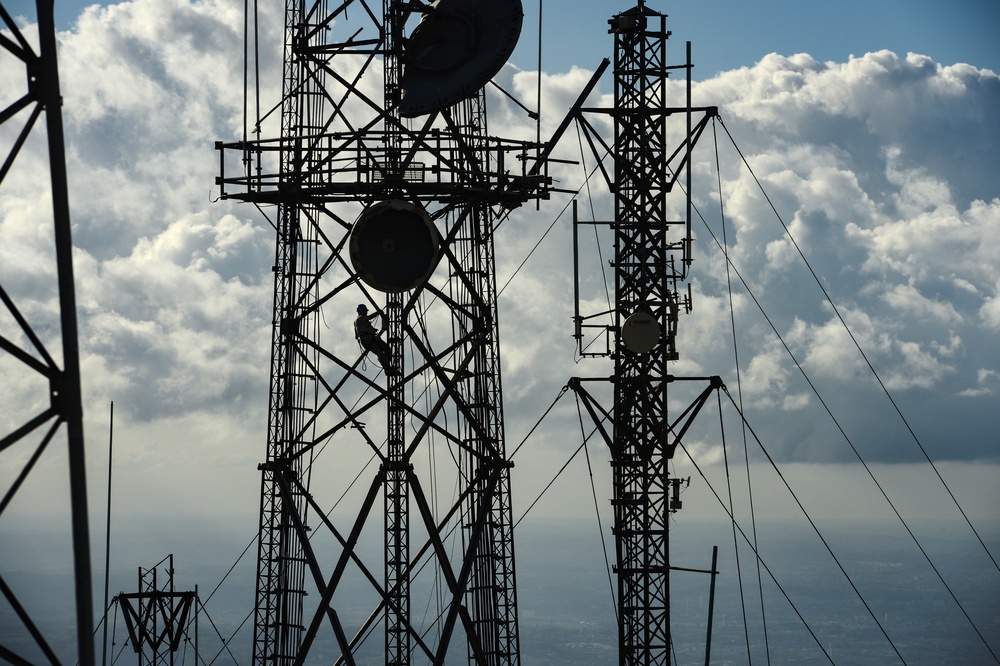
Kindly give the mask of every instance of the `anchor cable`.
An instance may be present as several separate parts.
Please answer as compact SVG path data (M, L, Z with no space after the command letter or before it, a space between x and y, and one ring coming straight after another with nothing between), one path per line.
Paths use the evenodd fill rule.
M807 372L779 332L776 325L768 315L746 280L732 261L726 247L722 245L717 237L699 212L701 218L710 235L723 254L727 263L740 281L789 357L806 382L810 389L830 418L867 474L934 573L984 645L996 661L1000 664L1000 660L960 601L936 566L923 546L875 476L872 470L823 397ZM962 515L992 561L992 556L966 515L939 474L939 479L948 491ZM936 473L938 471L927 455L923 447L897 407L897 413L903 420L914 439ZM720 121L730 140L742 159L745 166L750 169L745 157L720 117ZM791 240L791 235L773 204L770 205ZM771 202L763 186L751 170L754 179L766 199ZM820 285L821 289L835 311L839 312L824 288ZM879 380L894 407L896 404ZM852 337L860 352L864 355L852 333ZM841 317L841 322L846 330L847 324ZM869 364L869 368L875 374L874 368ZM813 271L813 276L818 282L818 278ZM811 265L808 269L812 272Z
M739 349L735 315L732 280L730 268L727 261L726 268L727 291L734 352L737 392L741 409L743 405ZM721 171L717 133L713 122L713 139L721 224L722 224L723 246L728 249L728 241L724 198L722 192ZM746 466L748 499L751 522L751 530L755 547L757 543L756 518L754 507L746 428L742 427L742 436L744 459ZM746 609L743 603L743 584L737 537L734 526L733 531L734 548L741 599L741 607L748 663L752 660ZM770 653L766 617L764 609L763 588L759 561L757 561L756 570L764 641L767 663L770 664ZM732 510L732 494L730 489L730 507ZM723 446L725 456L728 447ZM728 456L726 460L728 480ZM720 406L720 428L722 427Z
M719 121L747 169L770 206L781 226L840 322L852 341L923 456L934 472L964 520L995 567L1000 573L1000 566L956 498L951 489L941 474L880 376L843 317L841 313L796 241L741 150L733 138L720 116Z

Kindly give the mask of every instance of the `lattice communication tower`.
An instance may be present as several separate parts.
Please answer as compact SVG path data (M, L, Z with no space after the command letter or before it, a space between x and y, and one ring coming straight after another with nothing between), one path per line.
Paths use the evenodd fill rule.
M178 661L177 654L182 645L186 648L194 634L193 648L195 664L199 662L198 643L198 609L199 603L197 589L190 591L177 591L174 585L174 562L172 553L152 568L139 567L137 573L138 591L133 593L119 593L116 598L120 605L128 636L128 641L137 657L138 666L173 666ZM180 662L184 663L186 652L181 655Z
M577 305L576 332L581 356L610 356L615 363L612 378L574 378L570 384L583 401L611 451L620 665L671 664L669 520L681 505L679 494L682 479L670 475L670 465L676 448L712 392L722 385L719 377L677 377L670 374L668 363L679 358L676 342L679 313L691 309L690 289L685 287L691 264L691 150L718 109L691 106L691 58L689 42L684 64L668 65L666 15L647 8L641 0L636 8L614 16L609 22L615 43L613 108L584 109L580 119L591 146L608 150L614 156L614 174L604 173L615 200L615 218L608 221L575 219L574 229L590 224L610 229L614 240L614 304L609 316L581 315ZM707 386L672 422L668 416L668 387L679 381L707 382ZM673 69L687 75L685 106L668 106L668 75ZM614 144L607 147L587 119L592 114L610 115L614 123ZM589 382L608 383L612 383L613 405L605 408L587 388ZM597 329L609 339L602 352L588 352L583 342L588 329Z
M302 663L316 653L339 665L384 659L388 665L466 659L478 664L520 663L508 460L504 437L493 242L495 225L512 209L547 193L548 179L531 167L539 145L489 136L483 87L509 57L521 27L520 1L482 2L439 0L431 4L384 0L379 7L361 0L336 3L287 0L285 18L280 137L218 144L223 169L218 179L223 198L255 203L270 216L277 231L267 457L263 463L253 661L269 665ZM388 351L385 368L355 340L351 325L358 303L381 315Z
M37 0L38 47L23 32L0 1L0 67L22 65L25 71L24 88L0 90L0 134L4 155L0 163L0 186L6 186L20 177L18 157L32 149L48 155L54 245L44 250L33 248L24 254L35 258L29 281L17 273L25 267L0 265L0 383L10 391L0 409L0 455L13 475L0 491L0 540L12 538L5 533L14 512L37 478L44 478L38 464L46 453L68 455L67 504L58 514L69 515L72 565L71 588L61 590L60 600L75 611L75 622L63 622L62 608L57 619L38 612L32 593L0 572L0 617L15 619L0 632L0 659L14 663L62 663L75 648L75 662L87 666L94 664L93 609L82 404L69 201L52 0ZM75 627L75 644L72 648L59 642ZM13 249L21 239L0 236L0 244ZM51 487L42 487L42 495L60 501ZM50 312L46 303L57 304Z

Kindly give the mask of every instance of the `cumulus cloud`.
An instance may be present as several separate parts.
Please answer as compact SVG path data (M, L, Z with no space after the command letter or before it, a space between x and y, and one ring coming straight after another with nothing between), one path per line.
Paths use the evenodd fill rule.
M861 437L885 438L892 428L861 428L878 414L882 422L896 418L871 373L871 367L923 433L941 434L934 424L963 402L988 396L984 386L1000 359L988 340L995 334L997 318L997 226L1000 222L1000 191L991 175L1000 138L995 124L984 121L1000 93L1000 76L969 65L943 66L917 54L899 55L884 51L855 57L844 63L822 63L804 54L787 57L771 54L753 66L723 73L696 86L697 103L718 104L723 120L748 161L745 167L737 157L722 164L722 198L729 227L730 257L771 320L767 325L754 309L741 315L738 338L750 356L745 377L749 385L778 386L790 393L808 391L799 370L779 372L793 355L814 386L846 424L856 424ZM997 457L993 443L984 434L996 425L987 404L981 401L982 417L974 423L952 424L965 445L946 454ZM706 288L722 289L725 264L701 245L704 260L698 267ZM773 328L785 339L792 356L760 343ZM775 446L791 452L796 444L775 431ZM710 202L702 210L718 210L717 196L699 195ZM719 220L708 221L716 236L721 237ZM884 455L908 456L900 446ZM835 450L835 435L822 443ZM716 362L732 374L730 361Z
M73 234L85 410L88 432L102 433L109 400L115 400L119 434L132 441L132 456L155 455L176 463L179 442L212 442L204 448L233 447L246 437L245 424L265 425L273 231L256 212L211 201L218 161L213 141L238 136L242 125L242 62L243 6L239 2L138 1L86 8L71 30L58 34ZM50 209L44 142L32 137L0 191L0 280L36 324L55 317ZM0 59L4 103L24 86L23 65L9 57ZM26 413L47 397L43 386L38 397L13 391L5 406ZM4 148L23 122L23 114L3 126ZM234 439L219 436L228 427ZM159 428L167 437L150 437ZM210 419L213 433L204 432Z

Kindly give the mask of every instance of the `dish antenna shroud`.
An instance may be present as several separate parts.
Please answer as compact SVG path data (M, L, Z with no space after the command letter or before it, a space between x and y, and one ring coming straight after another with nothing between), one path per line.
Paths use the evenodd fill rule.
M440 236L425 210L421 207L404 200L388 200L372 204L360 214L351 232L349 243L350 259L360 279L373 288L386 293L398 293L412 289L426 282L434 271L440 255Z
M627 317L623 323L621 331L622 341L627 348L634 353L647 353L653 350L660 341L661 335L661 327L652 313L645 311L638 311Z
M522 27L523 12L520 0L436 0L414 30L404 47L404 68L400 82L401 98L399 111L401 116L410 118L443 110L471 96L488 83L503 66L514 50Z

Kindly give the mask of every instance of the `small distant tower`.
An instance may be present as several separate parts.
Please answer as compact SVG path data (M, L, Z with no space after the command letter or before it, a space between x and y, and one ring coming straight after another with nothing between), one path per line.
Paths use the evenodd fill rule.
M120 604L132 649L138 655L138 666L174 666L176 653L184 640L194 634L194 661L198 664L197 623L197 591L177 592L174 587L173 554L150 569L138 568L138 581L139 591L135 593L121 593L116 597ZM166 571L160 571L160 565L166 563Z

